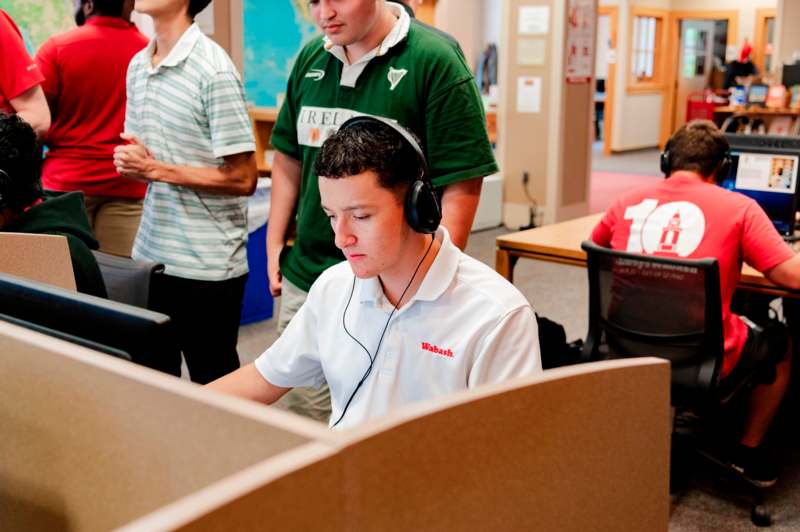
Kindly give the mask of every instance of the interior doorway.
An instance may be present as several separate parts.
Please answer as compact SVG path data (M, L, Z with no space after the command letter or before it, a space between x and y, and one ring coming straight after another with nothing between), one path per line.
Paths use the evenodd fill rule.
M595 111L594 121L595 125L595 142L602 142L602 150L605 155L610 155L612 147L613 117L616 71L617 29L617 18L618 8L614 6L599 6L598 11L596 42L595 87L594 101Z
M753 62L758 69L760 74L766 74L773 69L773 53L775 30L776 10L773 8L756 9L756 18L755 35L753 45Z
M726 20L692 19L680 21L680 40L677 70L677 83L672 124L673 130L686 122L688 99L694 93L701 93L708 88L720 88L723 80L728 27Z
M686 120L686 98L692 87L699 87L700 79L705 79L705 86L714 86L721 75L722 67L727 60L726 51L736 49L738 34L738 11L672 11L669 18L665 63L667 67L666 90L662 105L662 120L658 147L663 148L672 132ZM700 68L704 74L697 74ZM704 38L700 32L705 32ZM698 66L702 60L702 67Z

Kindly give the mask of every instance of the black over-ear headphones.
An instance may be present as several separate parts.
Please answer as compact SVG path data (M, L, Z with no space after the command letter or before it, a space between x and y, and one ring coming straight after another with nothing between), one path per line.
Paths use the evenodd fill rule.
M367 115L361 115L349 119L341 125L340 131L358 124L372 125L383 124L388 126L400 135L419 157L422 173L411 182L406 194L404 202L404 213L409 226L417 232L429 234L435 233L440 224L442 216L438 198L428 174L428 168L426 159L421 147L409 132L395 122L386 118Z
M728 176L731 170L733 162L730 151L731 150L727 149L726 150L719 162L718 162L715 173L715 180L718 184L723 182ZM660 155L660 170L667 178L672 172L672 167L670 150L671 138L667 143L664 150Z

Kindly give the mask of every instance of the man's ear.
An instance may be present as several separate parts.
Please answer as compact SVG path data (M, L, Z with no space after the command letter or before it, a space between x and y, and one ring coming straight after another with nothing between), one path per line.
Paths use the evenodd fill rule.
M87 17L87 18L93 14L94 10L94 4L92 0L89 0L81 6L85 17Z

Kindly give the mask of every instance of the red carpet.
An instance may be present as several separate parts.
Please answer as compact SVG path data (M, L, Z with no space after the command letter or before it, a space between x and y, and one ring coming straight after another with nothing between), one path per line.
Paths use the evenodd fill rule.
M596 213L603 212L622 194L634 188L645 185L656 183L663 180L663 176L654 176L604 172L596 171L592 173L591 184L591 190L590 213Z

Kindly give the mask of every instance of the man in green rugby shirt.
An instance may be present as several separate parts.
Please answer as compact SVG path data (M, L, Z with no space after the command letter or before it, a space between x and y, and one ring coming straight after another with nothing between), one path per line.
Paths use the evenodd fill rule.
M306 45L298 56L289 79L285 100L273 131L272 143L277 151L272 170L272 195L267 240L270 291L282 297L278 328L283 329L304 300L311 285L324 270L344 259L336 247L329 221L322 210L313 164L320 145L350 117L364 113L393 119L419 136L428 159L433 183L442 190L443 222L456 246L464 249L480 196L482 177L497 170L485 128L485 116L474 79L456 44L421 24L413 23L401 5L380 0L310 0L312 16L325 34ZM328 390L294 390L284 398L292 410L326 422L330 409ZM296 213L297 233L293 247L285 246L288 231Z
M192 20L211 0L135 0L135 10L152 16L156 36L148 46L132 58L127 75L127 102L124 138L129 144L115 148L114 162L120 175L149 182L141 223L133 248L133 258L165 263L165 275L158 276L151 288L151 307L172 317L192 381L205 384L240 367L236 348L242 301L248 270L246 250L247 234L247 197L256 187L255 145L239 74L223 49L203 34ZM172 373L180 373L180 352L170 362Z

